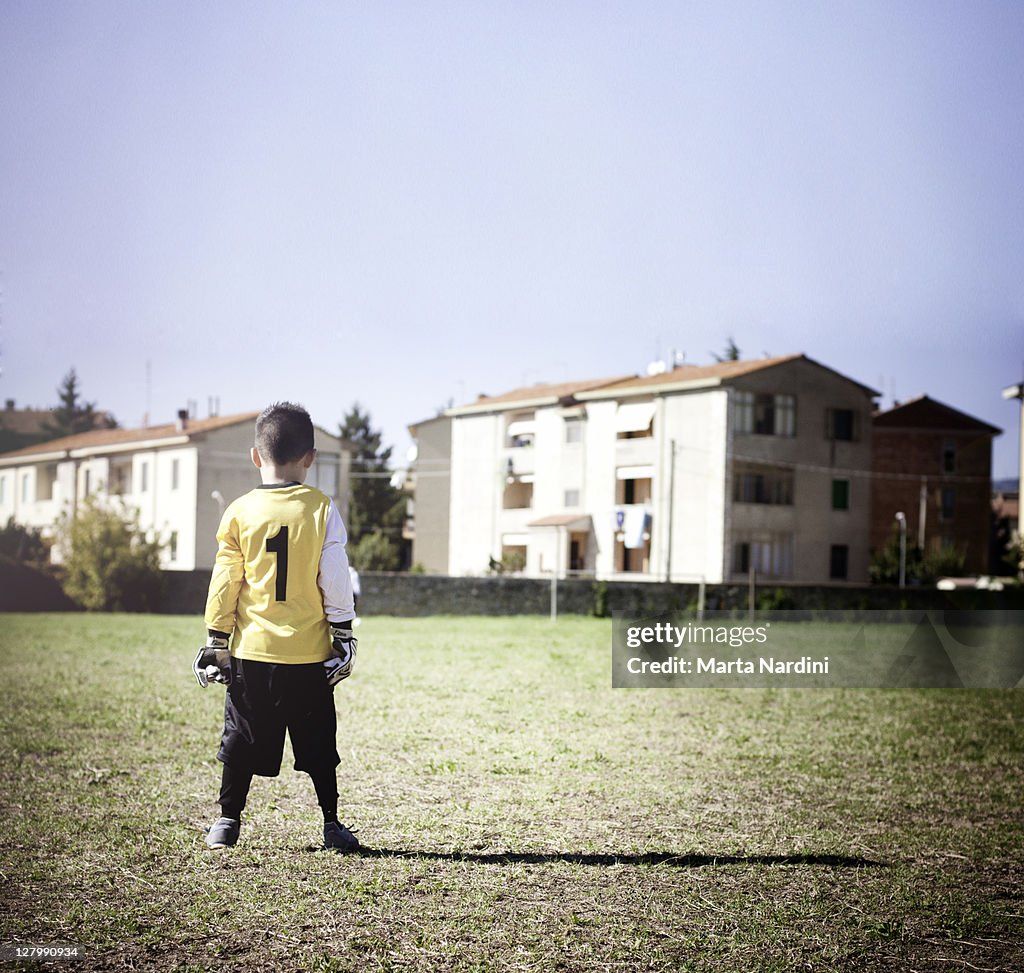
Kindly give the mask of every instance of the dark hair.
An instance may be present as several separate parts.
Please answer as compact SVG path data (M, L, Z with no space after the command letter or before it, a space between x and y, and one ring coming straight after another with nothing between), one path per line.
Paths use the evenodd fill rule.
M314 435L312 422L308 413L302 406L288 402L280 402L267 406L256 420L255 444L260 456L277 467L300 460L314 447Z

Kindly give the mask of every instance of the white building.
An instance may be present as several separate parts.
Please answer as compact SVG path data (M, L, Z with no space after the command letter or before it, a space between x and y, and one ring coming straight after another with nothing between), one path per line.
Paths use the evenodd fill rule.
M167 570L211 569L216 551L216 531L224 505L259 484L259 475L249 457L257 412L198 420L181 413L176 423L135 429L92 430L0 455L0 522L14 521L25 526L39 528L49 537L63 512L73 512L84 497L120 495L138 514L141 527L164 540L163 562ZM334 498L346 518L351 455L339 438L316 428L318 456L307 481Z
M606 579L621 577L716 583L748 579L752 569L759 578L806 582L866 582L868 570L872 390L801 355L679 368L656 375L537 386L478 400L411 427L418 444L414 561L431 571L460 575L484 574L494 559L524 565L526 575L583 573Z

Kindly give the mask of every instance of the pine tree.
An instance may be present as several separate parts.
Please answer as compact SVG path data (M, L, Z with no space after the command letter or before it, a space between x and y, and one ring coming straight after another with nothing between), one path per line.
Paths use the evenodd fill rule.
M340 425L340 436L354 447L348 522L349 543L348 552L353 565L359 570L397 570L400 562L401 530L405 515L406 499L402 491L391 486L389 464L392 448L382 446L381 433L372 428L370 413L362 411L358 403L354 404Z
M77 371L73 368L66 374L57 390L60 404L54 408L52 420L44 424L44 431L50 436L56 438L88 431L97 428L116 428L117 423L109 414L97 412L96 403L80 401Z
M740 351L733 337L729 336L727 344L724 353L720 355L713 353L716 362L738 361L740 358Z

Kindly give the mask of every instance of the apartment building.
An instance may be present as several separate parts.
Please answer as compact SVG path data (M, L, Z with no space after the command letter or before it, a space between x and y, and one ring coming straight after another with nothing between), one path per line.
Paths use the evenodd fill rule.
M216 551L215 533L225 505L259 484L259 476L249 457L257 412L195 420L182 411L175 423L132 429L99 429L27 447L0 455L0 520L40 529L49 537L63 512L73 512L86 496L119 496L138 513L141 527L164 540L163 563L167 570L211 569ZM351 454L341 439L316 428L318 456L307 482L333 497L346 518Z
M483 574L494 561L523 565L526 575L583 575L717 583L757 578L811 582L866 582L870 507L871 416L874 391L802 355L681 367L657 374L535 386L477 400L410 427L421 448L416 468L416 535L413 558L428 570L459 575Z
M972 575L989 572L992 519L992 440L1001 430L927 396L919 396L873 416L873 481L871 543L874 549L882 549L895 531L895 514L902 511L906 518L908 543L930 552L951 548L963 553L965 570Z

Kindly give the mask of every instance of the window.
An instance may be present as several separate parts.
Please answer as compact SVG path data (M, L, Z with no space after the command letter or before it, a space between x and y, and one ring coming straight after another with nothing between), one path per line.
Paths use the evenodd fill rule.
M522 448L534 445L536 423L534 412L513 414L509 418L506 430L506 445L510 448Z
M172 460L171 467L171 490L175 491L179 489L180 463L179 459L176 458Z
M128 495L131 491L131 464L129 460L125 462L111 463L110 468L110 480L113 493L121 495Z
M623 505L641 504L650 501L652 493L652 478L627 478L618 480L617 489L616 503Z
M760 577L790 578L793 574L793 540L791 534L760 534L751 538L738 540L733 546L733 574L747 574L752 570Z
M169 542L169 560L176 563L178 554L178 531L172 531Z
M734 432L791 437L795 436L795 424L796 402L794 395L784 394L754 393L747 391L736 392L734 404Z
M754 396L752 392L741 391L736 393L734 403L734 432L752 433L754 423L753 416Z
M956 444L952 441L946 441L943 446L942 455L942 468L944 473L954 473L956 470Z
M514 545L504 544L502 548L501 565L501 573L520 573L525 570L527 559L527 545Z
M564 507L569 508L574 508L579 506L580 500L580 489L569 489L564 491Z
M336 455L324 454L319 455L311 468L307 477L306 483L320 490L328 496L336 496L338 492L339 468L339 461Z
M57 477L57 469L56 464L52 464L45 466L37 467L36 474L36 501L45 501L53 499L54 489Z
M832 509L843 511L849 510L850 481L846 479L834 479L832 482Z
M769 467L742 467L737 470L734 480L733 498L735 502L777 505L793 505L793 474L791 470L778 469Z
M149 489L148 478L148 462L143 461L140 465L140 492L146 493Z
M7 477L0 477L0 505L6 504L6 491Z
M567 444L578 443L582 441L582 419L577 416L570 416L565 418L565 441Z
M830 551L830 578L834 580L846 580L848 575L848 545L832 545Z
M952 487L943 487L941 491L941 501L940 518L945 521L953 520L955 515L955 489Z
M90 495L91 489L91 470L87 467L86 467L83 474L83 496L87 496Z
M30 474L26 472L22 476L21 500L24 504L29 502L30 489Z
M512 483L507 483L503 495L503 509L521 509L533 507L533 482L525 482L520 479L513 479Z
M826 409L826 438L835 441L854 441L859 438L858 433L858 416L853 409Z

